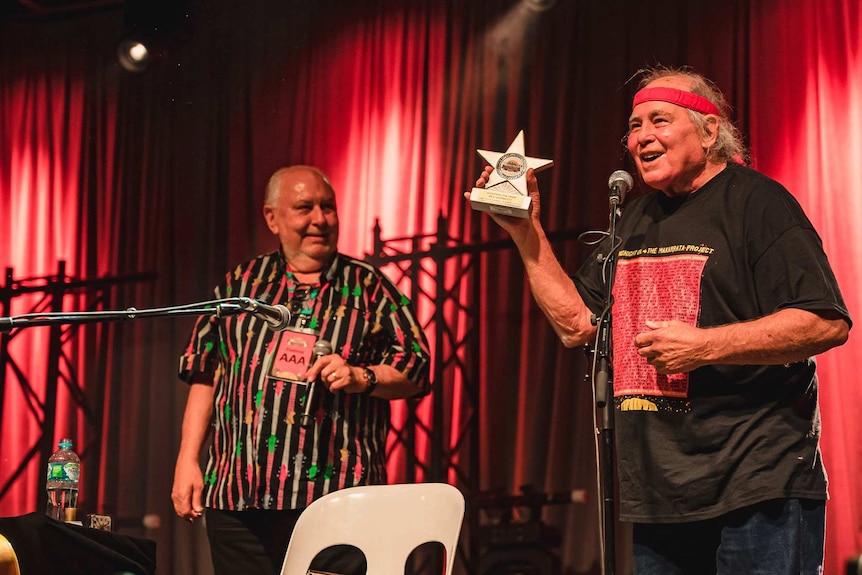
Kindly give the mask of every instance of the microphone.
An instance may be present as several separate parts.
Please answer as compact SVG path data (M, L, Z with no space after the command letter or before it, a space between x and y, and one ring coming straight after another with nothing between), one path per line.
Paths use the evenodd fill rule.
M256 318L265 321L273 331L282 331L289 327L291 318L290 310L284 305L271 305L252 299L245 297L238 298L240 308L250 313Z
M317 385L317 378L315 380L308 382L303 411L299 418L299 425L302 427L309 427L313 421L312 412L312 406L314 402L315 392ZM326 355L333 353L332 345L329 341L323 340L318 340L314 345L312 351L312 357L308 367L312 367L317 360Z
M616 206L623 203L626 193L633 187L633 178L629 173L623 170L618 170L612 173L608 181L608 185L610 189L609 199L612 206Z

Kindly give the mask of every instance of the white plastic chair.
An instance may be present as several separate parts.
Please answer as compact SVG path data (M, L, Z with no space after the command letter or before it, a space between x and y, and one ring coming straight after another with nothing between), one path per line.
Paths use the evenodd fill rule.
M403 575L406 562L411 552L425 542L440 542L445 548L446 575L451 575L465 508L464 497L458 489L445 483L421 483L351 487L334 492L312 502L300 515L289 543L281 575L306 575L309 565L318 552L333 545L346 544L359 548L366 555L368 575Z

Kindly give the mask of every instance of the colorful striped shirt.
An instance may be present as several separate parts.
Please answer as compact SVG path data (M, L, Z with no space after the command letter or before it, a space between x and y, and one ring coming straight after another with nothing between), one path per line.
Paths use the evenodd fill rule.
M386 483L385 450L390 414L389 401L360 394L317 392L313 426L298 426L298 415L302 413L306 386L269 376L281 333L249 313L226 317L201 316L193 328L189 345L180 359L179 377L188 382L212 381L214 388L213 434L204 479L205 506L226 510L303 508L322 495L347 486ZM385 364L396 368L417 385L420 395L429 392L427 375L430 358L426 338L411 309L409 300L373 265L337 253L317 284L310 286L298 282L288 270L282 252L274 251L235 268L215 290L216 298L246 297L272 304L293 304L292 323L314 331L353 366ZM301 307L296 304L300 293L306 296Z

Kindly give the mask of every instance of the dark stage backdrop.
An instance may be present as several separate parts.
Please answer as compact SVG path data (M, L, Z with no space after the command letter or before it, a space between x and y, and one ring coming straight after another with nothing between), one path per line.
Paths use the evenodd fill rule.
M0 263L18 278L54 275L61 259L75 278L121 277L152 272L156 279L120 284L113 308L165 306L204 300L226 269L276 245L263 224L260 208L265 182L277 167L302 161L328 171L339 194L342 251L361 257L372 249L371 228L378 217L385 238L434 232L441 212L449 235L470 243L504 238L488 218L471 212L462 198L483 166L474 149L505 149L519 129L526 129L527 154L555 159L555 167L539 176L547 230L605 229L607 218L607 176L628 164L621 145L634 86L626 81L645 64L690 65L714 78L729 97L741 128L750 136L754 166L785 184L802 203L821 234L852 314L858 315L862 260L862 200L857 188L862 180L862 54L862 11L857 0L735 0L705 3L680 0L581 2L562 0L551 10L536 13L509 1L240 2L193 0L187 8L188 37L165 60L141 75L121 70L113 54L124 20L120 9L28 21L6 20L0 35ZM509 248L486 253L469 285L446 286L467 297L476 287L479 342L462 360L478 362L479 451L463 457L479 487L513 493L528 483L544 493L586 489L587 503L545 508L545 519L564 533L560 552L567 573L596 573L599 565L592 402L582 351L562 348L532 302L518 258ZM126 518L160 516L161 527L138 532L158 540L159 573L183 575L210 572L203 530L174 519L169 497L186 389L174 374L192 319L175 317L87 327L64 344L55 438L70 434L84 451L82 507ZM862 359L855 329L847 345L820 356L824 456L831 476L826 573L837 575L846 557L862 549L862 424L858 412L862 397L854 368ZM20 476L0 498L0 515L24 514L37 506L38 458L21 465L39 437L49 329L33 328L8 341L17 369L7 369L0 424L0 485ZM472 410L451 369L437 384L447 391L444 442L451 447ZM557 256L573 271L588 251L571 240L556 244ZM619 572L630 572L628 530L619 525ZM41 303L22 295L2 315L23 314ZM404 455L397 452L392 462L393 481L404 477ZM461 333L467 328L454 308L447 329ZM82 309L87 299L82 294L66 302L66 309ZM425 319L433 312L427 302L418 302ZM30 377L31 387L18 383L22 373ZM420 440L420 456L427 457L427 442ZM464 482L452 471L444 480Z

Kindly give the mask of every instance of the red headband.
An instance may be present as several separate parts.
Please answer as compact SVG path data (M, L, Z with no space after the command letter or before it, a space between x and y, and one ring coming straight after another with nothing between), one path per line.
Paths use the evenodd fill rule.
M635 95L633 102L633 108L642 102L651 101L663 101L677 105L705 114L721 115L718 107L707 99L691 92L674 88L662 87L640 89Z

